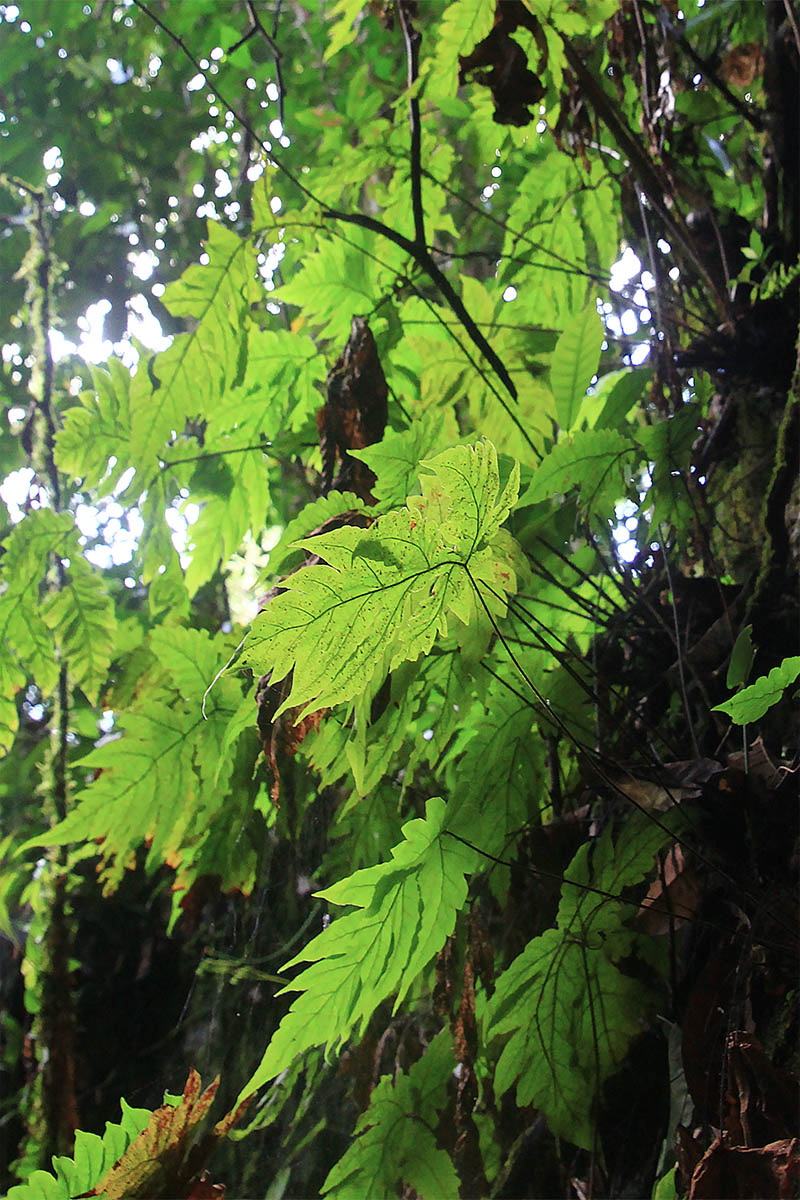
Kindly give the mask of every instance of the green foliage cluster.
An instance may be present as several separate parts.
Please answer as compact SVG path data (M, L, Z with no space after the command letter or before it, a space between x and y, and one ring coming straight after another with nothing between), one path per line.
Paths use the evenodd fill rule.
M34 1171L23 1184L10 1188L7 1200L69 1200L74 1196L91 1192L144 1129L151 1115L148 1109L133 1109L122 1100L122 1120L118 1125L108 1121L102 1137L82 1131L77 1131L73 1158L62 1156L53 1160L53 1171Z
M528 124L499 124L487 79L459 87L459 63L494 30L495 0L458 0L383 17L357 0L288 7L270 32L262 7L203 0L87 6L20 0L18 19L5 10L3 72L26 126L3 131L4 265L14 274L31 246L51 269L23 272L0 307L9 346L0 452L6 477L30 460L30 492L3 529L0 594L0 742L3 748L0 931L21 946L26 903L55 885L112 896L135 867L171 885L170 931L207 882L243 903L270 878L285 879L285 897L271 900L280 956L270 998L258 1059L227 1086L270 1098L250 1137L285 1108L297 1128L334 1063L401 1023L416 1033L405 1068L368 1080L348 1149L314 1181L326 1197L384 1196L403 1185L429 1200L495 1188L511 1152L503 1112L540 1112L552 1134L603 1172L602 1113L607 1086L668 1004L675 941L646 930L638 907L648 890L668 906L664 856L693 847L698 814L673 782L643 801L639 779L692 752L681 657L654 728L635 688L598 665L598 646L616 643L630 659L644 607L668 628L672 613L647 588L653 572L676 604L670 559L703 574L693 449L710 421L713 387L700 370L679 385L657 348L679 303L712 326L731 299L647 187L640 93L618 57L633 27L619 0L523 0L513 41L542 88ZM760 213L763 138L727 95L681 86L664 136L673 140L677 196L708 195L720 221ZM375 477L368 498L345 483L321 496L318 412L355 317L367 317L388 387L388 422L380 440L351 450ZM43 295L55 326L74 334L74 300L109 295L116 324L133 287L129 247L161 254L163 286L149 298L171 340L156 353L130 338L101 365L29 360ZM79 1132L74 1156L9 1193L59 1197L93 1189L148 1119L128 1108L101 1139ZM729 700L703 697L702 722L718 741L712 710L739 724L758 722L800 673L795 655ZM741 44L762 36L760 6L688 6L687 34ZM624 302L645 311L636 337L655 346L645 366L610 320L620 295L611 267L634 241L653 283L638 275ZM620 112L598 135L581 121L576 53L610 105ZM224 175L240 178L236 202L198 218L198 199ZM31 61L51 39L66 55L37 98ZM36 950L29 943L29 1003L44 1047L54 1033L35 994ZM129 563L107 558L122 521L135 531ZM66 165L57 181L42 178L42 152L56 143ZM639 543L632 559L618 552L623 521ZM664 27L647 5L633 5L651 33ZM420 34L420 60L407 77L406 49ZM78 132L97 137L79 171ZM36 1109L30 1088L22 1103L33 1141ZM326 797L325 837L312 832Z

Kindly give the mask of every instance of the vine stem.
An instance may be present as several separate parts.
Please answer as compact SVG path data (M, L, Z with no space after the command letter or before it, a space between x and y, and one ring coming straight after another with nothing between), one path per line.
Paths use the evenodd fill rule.
M662 526L659 525L658 532L668 585L670 590L671 606L673 617L677 662L681 688L682 701L695 755L698 760L702 757L700 751L688 700L688 696L681 644L680 630L677 613L677 605L666 546L666 541Z
M38 973L39 1011L32 1028L43 1050L38 1053L43 1121L34 1104L27 1114L28 1136L37 1143L43 1166L52 1153L68 1152L79 1123L75 1065L75 1021L70 979L71 935L68 913L67 847L59 847L49 865L50 893L43 878L40 887L44 933L43 961ZM27 222L31 239L32 259L27 291L35 363L31 375L30 452L34 468L41 462L54 513L63 511L62 491L55 456L56 427L53 411L54 367L49 335L51 319L51 256L44 193L21 180L0 175L0 182L10 191L23 192L33 205ZM70 692L68 663L56 648L58 675L50 740L50 771L44 775L43 789L48 792L55 823L67 817ZM66 572L60 556L55 556L55 588L61 591L66 585Z

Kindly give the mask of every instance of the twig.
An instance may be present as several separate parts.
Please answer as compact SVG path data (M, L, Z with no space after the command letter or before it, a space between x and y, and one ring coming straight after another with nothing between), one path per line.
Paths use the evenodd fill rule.
M544 254L560 265L556 266L537 262L529 264L541 269L561 272L586 278L606 288L608 287L610 276L599 271L584 270L549 248L531 238L525 231L512 229L507 222L500 219L451 187L443 180L424 167L421 173L452 197L484 219L511 235L517 241L523 241L536 251ZM512 257L504 254L503 259Z
M443 318L427 296L413 288L415 294L428 308L459 348L461 352L473 368L482 379L504 410L510 419L516 426L538 461L542 460L542 454L537 448L527 430L508 402L499 392L481 365L473 357L456 335L451 327Z
M764 129L764 121L762 115L735 95L717 73L711 64L697 52L687 39L683 30L671 19L665 7L664 8L659 11L659 19L663 21L664 27L670 35L684 50L705 77L713 83L733 108L759 132Z
M412 207L414 223L414 239L420 250L424 250L426 246L421 184L421 119L419 101L413 90L418 77L420 34L414 30L407 14L404 0L399 0L397 8L406 48L408 88L410 92L409 101L409 117L411 133L410 160Z
M282 126L284 122L284 107L285 87L282 74L281 65L281 57L279 53L274 61L277 85L279 91L278 104L278 113ZM282 0L277 0L273 17L272 38L273 42L277 43L277 36L282 7Z
M784 7L793 32L796 46L800 55L800 32L795 14L793 10L791 0L784 0Z
M260 442L248 446L205 452L180 458L175 460L161 460L162 468L169 468L187 463L256 450L261 450L266 454L270 443Z
M447 277L439 270L428 251L375 218L358 213L350 214L326 208L321 201L264 143L249 123L236 113L236 109L222 94L214 81L208 79L207 73L179 35L175 34L143 0L133 0L134 4L177 46L213 90L221 104L232 113L244 130L249 130L272 164L310 200L321 208L323 217L347 222L371 230L402 248L419 264L439 290L473 342L490 363L513 399L517 401L517 390L504 364L477 327Z
M643 817L684 848L690 850L699 862L737 888L744 897L759 907L756 897L720 865L715 863L696 845L690 845L684 837L676 833L650 809L639 801L608 774L604 759L576 737L567 724L537 686L508 643L467 564L461 562L462 566L494 632L516 670L535 698L534 708L538 707L549 718L606 785L640 813ZM792 926L779 919L776 914L775 922L780 928L794 937L795 932ZM679 807L677 799L666 784L662 783L663 790L673 807ZM696 831L697 827L687 811L681 809L687 828L691 831ZM485 589L496 597L502 595L484 581Z
M676 597L674 591L663 528L659 525L658 533L670 594L673 617L678 670L679 674L683 704L696 758L702 758L697 740L688 700L679 625L678 623Z
M659 215L669 235L681 245L689 261L708 288L721 315L727 318L729 307L727 295L722 294L694 249L690 235L676 209L670 212L663 200L664 184L654 164L633 133L620 118L615 107L601 85L587 68L568 40L562 37L566 59L576 76L581 89L591 101L598 116L613 134L626 156L650 202Z
M643 112L649 129L652 134L652 119L650 105L649 84L647 58L647 51L648 45L638 0L633 0L633 9L640 41L641 53L641 75L642 79L641 94Z
M230 55L244 44L258 32L262 35L267 42L273 55L277 85L279 93L278 104L279 118L282 125L284 118L284 104L285 88L282 73L281 63L282 55L275 39L280 12L280 2L276 10L272 35L265 29L255 8L254 0L244 0L250 21L250 26L246 33L227 50L225 54Z
M269 159L270 163L294 185L309 200L321 207L322 203L319 199L302 181L294 172L283 163L258 135L251 123L236 113L236 108L222 93L213 77L209 79L208 72L201 66L199 61L180 36L173 31L143 0L133 0L134 5L177 46L214 93L222 106L231 112L242 128L251 133L254 140Z
M517 390L506 367L477 326L447 277L440 270L426 248L421 248L402 234L374 218L360 213L350 214L337 210L325 209L323 216L353 224L370 230L383 236L406 251L420 266L436 285L461 323L469 337L489 362L513 399L518 400Z

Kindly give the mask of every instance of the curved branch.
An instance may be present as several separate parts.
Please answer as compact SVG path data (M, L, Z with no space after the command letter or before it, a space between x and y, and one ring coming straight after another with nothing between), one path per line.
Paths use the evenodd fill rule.
M448 279L435 263L427 249L420 247L402 234L374 218L361 214L350 214L327 208L323 213L324 217L340 220L368 229L384 237L406 251L418 264L435 284L463 326L470 338L489 362L513 399L517 401L518 393L507 369L476 324Z
M450 282L436 265L427 249L387 226L377 219L358 213L350 214L326 208L318 197L267 147L250 124L237 114L235 109L222 94L214 80L209 80L205 71L179 35L175 34L143 0L133 0L134 4L177 46L214 91L220 103L232 112L240 125L251 134L275 167L309 199L323 210L323 216L359 225L386 238L405 250L420 266L436 286L459 320L470 338L491 365L513 399L517 400L517 390L506 367L476 325Z

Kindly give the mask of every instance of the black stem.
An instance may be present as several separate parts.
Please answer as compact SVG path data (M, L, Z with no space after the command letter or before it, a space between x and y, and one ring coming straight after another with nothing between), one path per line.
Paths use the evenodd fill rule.
M325 208L319 199L264 143L249 123L240 117L213 80L209 80L205 71L179 35L175 34L143 0L132 1L178 47L213 90L222 105L230 111L245 130L249 130L272 164L310 200L323 209L323 217L347 222L367 229L387 239L406 251L422 268L436 286L461 322L470 338L490 363L513 399L517 400L517 391L506 367L477 327L451 283L436 265L427 249L418 245L377 219L358 213L351 214Z
M406 48L409 96L409 117L411 133L410 160L412 205L414 224L414 238L418 247L423 251L426 246L421 181L421 118L419 101L413 90L418 77L420 34L414 30L406 12L404 0L399 0L397 8Z
M174 460L162 460L160 465L164 468L169 468L187 463L251 451L261 450L266 454L268 450L268 443L260 442L251 445L221 450L209 451L187 456Z
M506 367L477 326L450 282L435 263L427 249L418 247L416 243L377 219L360 213L350 214L336 210L328 209L323 212L323 216L353 224L377 233L406 251L420 266L435 284L464 328L469 337L491 365L511 396L516 401L518 397L517 390Z

